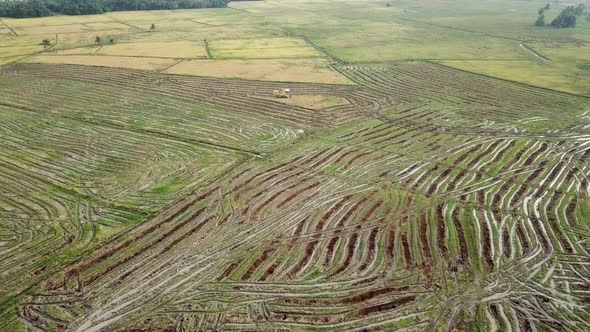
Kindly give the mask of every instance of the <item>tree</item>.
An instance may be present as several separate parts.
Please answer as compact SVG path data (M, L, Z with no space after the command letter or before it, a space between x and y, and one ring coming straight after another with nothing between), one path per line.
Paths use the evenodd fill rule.
M574 15L577 16L583 15L586 12L586 8L584 4L579 4L574 10Z
M46 49L52 46L52 44L50 40L48 39L43 39L41 43L42 46L43 44L44 49Z
M29 0L26 4L28 8L28 12L29 16L40 17L48 16L51 14L44 1L42 0Z
M576 17L577 7L573 6L568 6L561 11L557 18L552 21L551 25L556 28L568 28L576 26Z
M96 36L95 41L96 44L101 44L102 40L100 36Z
M60 14L75 15L98 14L111 11L150 10L204 8L217 8L226 7L230 0L0 0L0 17L12 17L19 18L48 16L53 13Z
M155 31L156 29L156 25L153 23L152 23L149 29L149 31Z
M536 21L535 22L535 26L544 26L545 24L545 12L548 8L549 4L544 7L539 9L538 12L538 17Z
M546 11L550 10L551 7L549 3L544 7L545 12Z

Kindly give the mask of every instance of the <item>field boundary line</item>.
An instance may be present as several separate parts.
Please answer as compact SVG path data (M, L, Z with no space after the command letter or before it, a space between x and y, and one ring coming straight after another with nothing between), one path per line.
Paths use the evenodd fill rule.
M526 83L493 76L463 69L436 62L439 61L454 61L452 60L439 60L417 59L407 60L394 60L378 62L379 61L356 62L346 63L349 65L376 64L394 64L398 63L401 64L411 62L425 62L470 74L476 75L490 79L494 79L502 81L538 89L544 90L548 92L566 95L590 100L590 95L577 94L572 92L562 91ZM370 90L381 91L372 86L370 86L362 82L359 82L353 79L341 71L338 66L330 66L334 69L357 85L362 86ZM493 60L496 61L525 61L529 62L532 60ZM480 60L470 60L473 61L482 61Z
M4 67L9 67L15 64L20 62L22 60L26 59L45 53L45 50L41 50L36 52L24 55L14 60L4 64L0 65L0 69Z
M164 68L158 71L159 73L164 74L163 72L179 64L184 61L185 61L185 59L181 59L175 63Z
M524 40L519 39L505 36L492 34L485 32L471 30L465 29L449 26L433 23L417 20L407 18L399 17L394 17L397 19L404 21L412 22L431 26L454 30L480 35L484 35L497 38L510 40L515 41L524 42Z
M4 22L2 18L0 18L0 22L10 30L14 35L15 36L19 36L19 34L10 26Z
M38 54L39 53L35 53L33 54L25 55L19 58L17 55L17 58L14 60L0 65L0 69L7 67L9 67L21 61L21 60L29 58Z
M495 59L461 58L448 58L444 59L426 58L414 58L416 59L408 58L403 59L395 59L379 61L358 61L348 62L344 65L356 66L369 65L376 65L399 64L405 64L411 62L439 61L479 61L483 62L487 61L491 61L518 62L530 62L530 59Z
M197 21L196 19L192 19L190 18L185 20L193 23L195 23L200 24L208 26L218 26L216 25L215 25L203 22Z
M351 65L374 64L378 64L399 63L416 61L478 61L482 62L491 61L489 62L496 61L517 62L521 62L525 61L530 62L530 58L484 58L424 58L405 58L401 59L395 59L379 61L365 61L351 62L345 63Z
M338 64L334 65L330 65L330 67L341 75L345 77L356 85L359 86L366 88L372 91L378 91L371 87L366 83L361 82L354 80L351 76L344 72L339 69L339 65Z
M244 9L232 7L230 6L229 6L225 7L225 8L233 10L240 12L249 13L247 14L251 14L253 13L249 11ZM248 0L251 1L260 1L265 2L262 0Z
M121 21L109 15L109 13L105 13L104 15L105 15L115 22L131 27L141 30L144 32L147 32L147 30L131 24L127 23L123 21Z
M213 57L209 46L208 40L205 38L203 41L205 49L207 54L207 58L210 59L214 58Z
M96 30L89 26L85 23L79 23L82 25L87 28L92 32L95 32Z
M543 61L551 61L551 59L537 51L529 46L525 43L521 43L520 46L521 47L533 54L535 56Z
M316 44L304 35L296 35L301 38L310 46L322 53L333 61L339 64L344 64L347 63L343 60L333 55L324 48Z
M249 79L230 77L219 77L199 75L194 75L177 73L173 74L169 73L164 73L161 75L195 78L205 78L218 80L233 81L250 82L292 84L301 84L316 85L324 87L356 87L360 84L347 84L325 83L306 82L296 81L281 81L271 80ZM54 65L65 66L79 66L88 67L105 68L128 71L136 71L144 73L154 72L151 70L147 70L127 68L111 67L104 67L93 65L67 64L56 64L34 63L29 63L32 65L39 65L50 66ZM86 82L90 81L99 84L106 84L98 81L88 80L79 77L77 78L57 78L59 79L63 79ZM24 75L35 77L56 78L46 74L35 74L25 73ZM41 51L30 55L26 57L30 57L43 52ZM208 60L206 59L200 58L195 60ZM121 85L123 84L110 83L114 85ZM184 99L180 97L173 97L175 98ZM166 58L170 60L174 58Z
M312 41L307 37L304 35L295 33L289 29L281 26L277 24L271 24L274 26L287 32L289 36L301 38L306 44L312 47L320 52L330 59L333 62L340 64L346 64L347 62L336 56L327 51L326 49L318 45Z
M578 97L590 100L590 95L585 95L569 92L557 90L545 87L538 86L522 82L491 76L486 74L480 73L475 72L450 66L444 64L429 60L425 60L425 62L444 67L476 75L483 77L490 78L498 80L512 83L524 86L540 89L550 92L572 96Z
M313 56L291 57L277 57L255 58L234 57L230 57L218 56L210 60L266 60L305 60L322 59L326 59L321 55L318 56ZM192 58L195 59L207 59L205 58Z
M248 79L236 77L220 77L200 75L195 75L179 73L162 73L162 75L181 76L181 77L206 78L224 80L233 81L250 82L269 83L292 84L302 84L319 85L325 87L354 87L360 85L353 82L345 84L327 83L304 82L298 81L284 81L270 80L252 79ZM112 67L107 67L111 68L127 70L134 70L145 71L147 70ZM86 66L88 65L66 64L62 64L65 65L82 66ZM205 61L208 59L195 59ZM216 61L219 59L210 59ZM80 79L76 79L79 80L84 81L86 80ZM48 77L47 75L42 77Z
M47 56L66 57L86 56L107 57L131 58L146 59L162 59L175 60L179 60L179 58L166 57L156 56L149 56L127 55L122 55L100 54L96 53L102 49L102 45L101 48L94 53L90 54L56 54L46 53ZM207 60L203 57L195 57L193 58L182 58L181 60L189 59L196 60ZM105 66L86 65L82 66L88 66L103 67ZM63 49L67 50L78 49L76 48ZM82 48L92 47L91 46L79 47ZM118 67L106 67L109 68L120 68ZM119 69L125 69L124 67ZM122 44L117 44L120 45ZM66 64L68 63L63 63Z

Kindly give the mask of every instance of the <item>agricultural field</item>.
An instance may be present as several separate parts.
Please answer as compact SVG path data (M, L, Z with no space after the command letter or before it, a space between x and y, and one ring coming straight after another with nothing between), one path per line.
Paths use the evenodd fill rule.
M273 0L232 2L228 8L121 12L92 15L0 20L0 331L156 332L177 331L590 331L590 74L590 22L578 17L578 27L567 29L532 26L542 2L497 0L483 1ZM554 17L567 2L553 2L548 16ZM277 98L273 93L287 87L289 98Z
M384 62L414 60L434 61L451 67L509 80L575 94L590 96L588 45L590 38L590 21L580 18L575 29L555 29L533 25L540 2L487 0L484 12L477 1L456 0L451 3L443 2L395 0L391 1L363 0L342 2L335 6L328 0L304 1L235 1L227 8L216 9L132 12L113 12L102 15L67 16L21 19L3 18L0 27L0 65L26 59L31 62L77 64L164 71L185 75L211 76L211 70L201 68L228 65L222 77L229 77L291 82L301 80L300 71L313 76L316 68L301 69L297 61L317 61L316 67L322 66L328 71L330 62ZM270 67L255 65L256 70L280 73L276 75L248 75L234 63L240 61L266 60ZM549 23L568 2L556 2L546 15ZM53 41L53 48L44 52L38 44L44 37ZM115 45L96 45L96 36L104 39L113 38ZM183 60L175 66L161 58ZM284 65L282 70L276 69L276 62L282 60ZM151 24L157 25L155 30L150 30ZM192 62L207 59L212 62ZM118 56L131 57L127 61Z

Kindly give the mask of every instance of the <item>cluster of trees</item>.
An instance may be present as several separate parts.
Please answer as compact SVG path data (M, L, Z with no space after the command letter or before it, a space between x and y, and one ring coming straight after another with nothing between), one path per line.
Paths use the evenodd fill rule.
M586 12L586 8L584 4L580 4L576 6L572 5L565 8L561 11L557 18L556 18L551 22L551 26L558 28L564 28L575 27L577 18L579 16L587 14ZM538 10L538 18L535 23L536 26L545 26L545 12L550 9L550 5L548 4L544 7Z
M31 17L41 17L56 14L76 15L99 14L106 12L114 11L152 10L175 9L210 8L217 8L226 7L230 0L0 0L0 16L20 18Z
M32 17L40 17L47 16L51 14L44 0L30 0L26 1L10 0L0 1L0 17L13 17L17 18Z
M575 27L576 23L576 17L586 14L586 9L584 4L580 4L577 6L569 6L562 10L562 11L554 21L552 21L551 25L557 28L562 28Z
M547 4L546 6L540 9L539 8L538 15L539 15L538 18L535 23L536 26L544 26L545 24L545 12L549 10L550 10L550 4Z

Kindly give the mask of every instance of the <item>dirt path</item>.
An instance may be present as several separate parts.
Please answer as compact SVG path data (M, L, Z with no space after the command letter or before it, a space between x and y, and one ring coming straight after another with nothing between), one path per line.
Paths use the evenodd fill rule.
M533 49L527 45L523 43L519 44L519 46L526 50L542 61L544 62L546 61L550 61L551 59L543 55L537 51Z
M19 35L12 27L8 25L0 18L0 23L1 23L9 29L14 36L19 36Z

